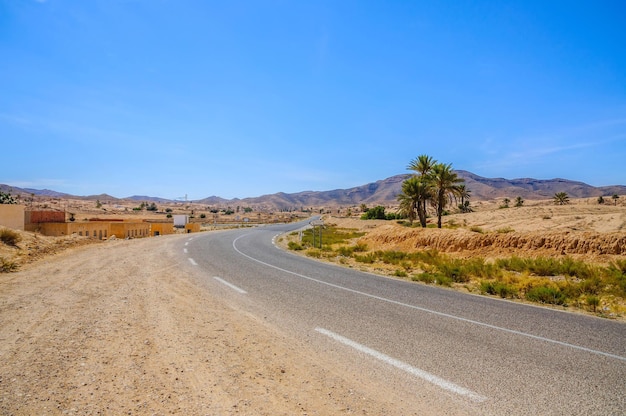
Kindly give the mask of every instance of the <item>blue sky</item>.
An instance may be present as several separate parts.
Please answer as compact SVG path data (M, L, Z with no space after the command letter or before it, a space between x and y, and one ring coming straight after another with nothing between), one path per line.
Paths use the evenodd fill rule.
M137 195L198 199L213 195L244 198L279 192L349 188L404 173L409 162L421 153L485 177L552 179L558 177L599 185L626 184L626 9L625 1L314 1L0 0L0 139L4 156L0 160L0 183L84 195L107 193L117 197Z

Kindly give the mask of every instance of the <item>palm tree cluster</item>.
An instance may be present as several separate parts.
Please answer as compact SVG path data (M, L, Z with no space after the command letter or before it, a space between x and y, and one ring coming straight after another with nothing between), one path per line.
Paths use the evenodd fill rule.
M440 163L427 155L421 155L411 161L407 168L416 173L402 183L402 191L397 198L400 204L400 212L408 218L411 223L418 217L421 226L426 228L427 210L429 205L433 207L438 218L437 225L440 229L442 225L442 217L446 206L457 198L461 199L462 210L470 210L468 201L470 192L462 183L464 179L460 178L453 170L451 164Z

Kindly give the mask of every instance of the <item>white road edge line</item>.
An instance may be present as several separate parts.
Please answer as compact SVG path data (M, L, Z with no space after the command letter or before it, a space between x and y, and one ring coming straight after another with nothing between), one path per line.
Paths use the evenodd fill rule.
M475 402L484 402L488 398L458 385L401 361L361 344L328 330L319 327L314 330L334 340L368 355L426 381L450 392L466 397Z
M216 276L213 276L213 280L214 279L223 284L238 292L242 294L246 294L248 293L244 290Z
M189 262L193 265L195 266L199 265L193 260L195 259L189 258L188 257Z
M243 256L251 260L272 268L312 281L335 288L367 297L421 311L435 315L457 320L468 323L481 326L492 329L517 335L582 351L611 358L626 362L626 357L597 350L548 338L494 325L457 316L413 305L374 295L324 281L317 279L272 265L250 256L240 251L236 246L237 240L251 234L245 234L234 239L232 245L234 250Z

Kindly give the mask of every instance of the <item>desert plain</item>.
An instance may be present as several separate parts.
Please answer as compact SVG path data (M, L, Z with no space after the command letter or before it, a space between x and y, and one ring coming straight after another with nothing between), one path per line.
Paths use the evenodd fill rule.
M358 371L340 365L257 317L249 315L210 292L193 269L173 251L185 234L138 239L98 241L76 236L48 237L19 231L22 240L14 246L0 245L0 257L17 265L17 271L0 275L0 413L8 415L183 414L321 415L334 414L456 414L444 403L424 405L417 398L397 397L395 391L358 382ZM499 201L474 203L474 213L445 215L443 230L406 227L394 221L367 221L358 219L358 212L346 217L346 209L324 210L324 222L368 233L360 239L371 250L414 250L430 248L461 258L480 256L490 259L509 255L559 257L568 256L594 264L605 264L626 258L626 196L614 203L598 204L595 199L573 199L569 205L557 206L550 201L528 201L521 207L502 208ZM154 217L164 214L96 208L94 201L72 202L77 219L99 216ZM257 219L276 222L306 218L306 215L257 213ZM196 216L200 216L204 207L174 206L180 212L193 209ZM389 275L389 270L376 266L365 270ZM224 232L208 224L203 232ZM624 320L618 312L611 319ZM348 263L346 267L366 267Z

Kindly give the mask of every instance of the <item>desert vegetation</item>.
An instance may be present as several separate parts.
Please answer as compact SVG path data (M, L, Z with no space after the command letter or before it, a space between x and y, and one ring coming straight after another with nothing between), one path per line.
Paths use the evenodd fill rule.
M360 240L367 232L328 225L325 229L321 247L314 245L313 229L302 232L301 241L294 241L300 233L292 233L288 248L302 252L311 257L322 259L353 267L423 283L466 290L473 293L584 310L604 316L620 317L626 311L624 301L626 297L626 259L616 259L605 265L593 264L567 256L558 259L545 256L523 257L514 255L490 260L480 256L472 256L468 258L456 258L434 249L428 249L409 252L396 250L373 250Z
M517 232L513 226L505 221L488 229L485 224L468 224L463 218L475 211L468 203L472 192L453 171L451 164L441 164L428 155L420 155L409 163L408 168L415 174L402 182L401 192L397 198L399 205L396 217L385 212L385 206L361 207L363 220L384 220L366 227L349 228L326 224L321 241L312 230L291 234L288 239L288 248L313 257L368 271L427 284L433 284L501 298L572 308L610 317L622 317L626 311L626 236L620 231L613 233L580 232L582 223L601 221L576 215L567 220L574 225L563 231L549 231L555 210L542 208L532 211L521 196L501 199L495 209L515 207L505 211L536 212L545 231ZM556 192L550 202L564 210L572 203L567 192ZM444 228L442 218L450 213L447 208L454 202L458 203L456 218L447 220ZM492 211L489 217L506 218L509 214ZM604 256L602 260L590 261L593 256ZM416 229L412 226L415 220L420 226ZM437 230L420 230L437 226Z
M426 227L427 207L429 203L436 212L438 228L441 228L445 207L454 200L461 198L460 209L466 212L470 210L468 201L470 193L462 184L463 180L453 170L451 164L440 163L427 155L420 155L409 163L408 169L414 172L413 176L403 182L402 191L397 198L400 204L399 211L402 215L408 218L411 223L417 217L422 227Z

